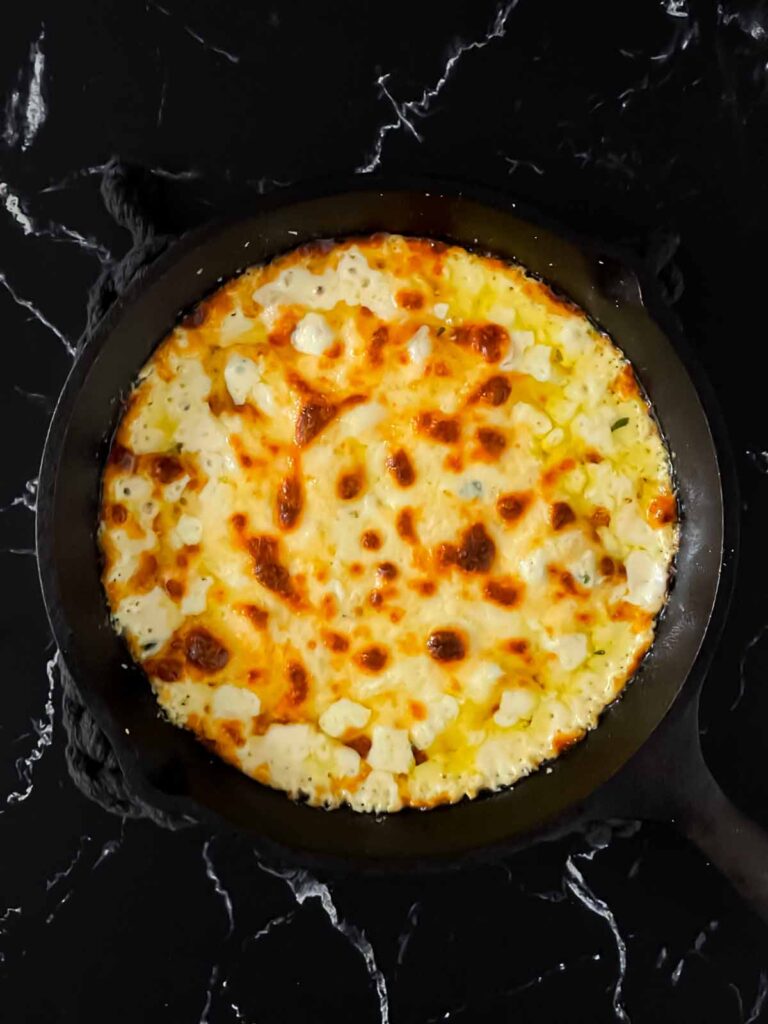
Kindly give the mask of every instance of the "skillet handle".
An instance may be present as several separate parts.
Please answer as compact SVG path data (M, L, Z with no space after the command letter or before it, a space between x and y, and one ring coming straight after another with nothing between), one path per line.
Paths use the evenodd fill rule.
M677 793L679 810L674 820L677 826L726 877L751 908L768 924L768 833L739 810L724 793L708 769L699 748L695 790L684 793L680 788Z

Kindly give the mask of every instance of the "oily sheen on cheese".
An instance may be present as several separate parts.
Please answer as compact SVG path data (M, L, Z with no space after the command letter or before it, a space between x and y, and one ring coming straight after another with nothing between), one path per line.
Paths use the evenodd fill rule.
M633 674L653 638L655 618L664 605L677 539L677 512L667 451L628 361L578 310L518 267L429 240L379 236L306 246L230 281L180 321L147 362L131 394L104 473L100 532L104 584L115 625L146 672L164 713L254 779L317 805L378 812L431 807L513 783L584 735Z

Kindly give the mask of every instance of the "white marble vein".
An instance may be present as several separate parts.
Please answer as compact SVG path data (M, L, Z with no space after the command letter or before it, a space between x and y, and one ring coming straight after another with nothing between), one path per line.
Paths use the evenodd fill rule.
M11 92L5 106L5 122L2 134L3 140L8 147L12 147L16 145L19 139L20 132L19 125L19 115L20 91L16 89Z
M420 901L413 902L408 911L406 919L406 925L398 936L396 962L398 966L402 966L408 947L414 931L417 926L420 912Z
M53 693L56 681L55 672L60 655L58 649L46 664L46 672L49 683L43 716L39 719L33 720L32 724L36 739L32 750L27 756L17 760L16 765L17 774L23 788L9 794L5 800L6 805L16 805L25 801L33 790L33 773L35 764L39 762L52 743L54 723L54 714ZM0 814L6 813L1 808Z
M664 0L663 6L667 14L668 14L672 17L681 18L689 18L689 11L687 5L687 0Z
M211 43L188 25L183 23L182 27L185 33L197 42L205 49L215 53L223 57L232 64L238 64L240 61L240 57L232 52ZM166 8L153 0L148 0L147 7L151 8L174 21L174 15Z
M34 234L34 229L33 223L22 207L20 197L12 192L6 182L0 181L0 199L6 211L11 217L21 228L25 235Z
M363 931L340 918L328 886L304 870L281 870L259 862L262 870L286 882L300 907L309 899L317 899L329 920L332 927L347 939L363 958L369 976L375 987L379 1005L379 1017L381 1024L389 1024L390 1017L388 995L386 981L382 972L377 965L373 948Z
M234 920L232 900L229 893L223 886L214 866L210 853L210 847L213 840L209 838L203 845L202 850L202 855L205 867L205 872L207 877L213 884L214 890L221 900L224 907L228 923L227 938L231 936L234 930Z
M22 912L21 906L14 907L8 907L0 918L0 939L7 934L7 926L10 922L12 915L20 916ZM0 950L0 964L4 963L6 958L3 950Z
M275 929L293 921L296 915L296 911L291 911L287 913L274 918L269 921L251 937L251 941L257 941L267 937Z
M121 820L121 825L120 834L116 837L104 843L98 857L94 862L92 871L98 868L108 859L118 852L122 845L124 838L126 819L124 816Z
M760 970L756 995L749 1017L744 1022L744 1024L755 1024L761 1020L762 1016L762 1012L768 997L768 975L764 970Z
M768 451L764 450L747 450L746 453L751 462L757 469L760 473L768 474Z
M21 506L34 513L37 511L37 500L38 478L33 478L25 482L23 491L8 504L0 509L0 512L5 512L12 508Z
M219 973L219 969L218 965L214 965L209 976L208 984L206 989L204 1005L199 1020L199 1024L209 1024L209 1015L211 1007L213 995L218 978Z
M543 176L545 172L540 166L531 161L512 158L507 156L503 156L504 161L508 164L510 174L514 173L521 167L529 168L535 172L538 176Z
M753 651L761 642L768 631L768 624L766 622L748 642L743 649L739 659L739 685L737 693L729 709L731 711L735 710L741 702L744 696L746 688L746 682L747 664Z
M8 281L4 273L0 270L0 283L10 295L14 302L21 307L29 311L35 318L55 335L62 344L69 355L74 358L76 351L74 347L68 340L64 334L29 300L19 295Z
M380 94L391 104L397 119L380 125L367 161L356 168L357 173L370 173L380 167L385 139L391 132L405 129L420 142L421 136L414 124L414 118L423 118L429 113L433 103L452 76L459 61L466 53L484 48L494 40L506 35L508 15L517 6L518 0L509 0L497 8L492 22L484 36L476 40L458 42L452 50L438 79L433 86L424 89L420 97L402 101L397 101L388 88L390 73L381 74L375 81Z
M25 73L21 70L18 76L19 88L12 91L5 105L5 122L2 134L3 140L8 147L15 147L20 141L22 152L28 150L46 119L48 110L43 88L45 68L45 55L42 49L46 31L43 25L37 39L31 44L29 52L29 66Z
M31 73L27 98L24 114L24 124L22 150L26 151L32 143L47 116L47 106L43 92L43 77L45 66L45 56L42 49L45 33L44 26L38 38L32 46L30 52Z
M740 30L756 41L762 41L768 38L768 33L765 28L758 20L756 15L738 10L726 11L723 4L717 4L717 11L718 17L722 25L735 24Z
M583 875L574 862L574 856L568 856L565 867L566 875L564 881L565 886L586 909L605 920L611 931L616 947L618 963L618 972L612 995L612 1003L615 1017L624 1024L629 1024L630 1019L622 1002L622 990L627 968L627 951L626 944L618 928L615 917L608 904L595 895L586 882Z
M46 893L55 887L64 879L68 877L74 869L81 857L84 850L92 841L91 837L88 834L81 836L76 852L66 866L52 875L46 882Z
M111 262L112 256L108 249L94 239L64 225L50 222L47 227L40 227L23 206L21 198L11 189L7 182L0 181L0 201L9 215L22 230L25 235L51 239L53 241L73 244L97 256L102 264Z

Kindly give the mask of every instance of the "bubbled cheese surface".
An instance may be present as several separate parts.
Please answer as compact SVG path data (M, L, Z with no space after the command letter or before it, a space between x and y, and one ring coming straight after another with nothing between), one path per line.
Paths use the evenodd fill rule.
M581 737L622 689L652 642L655 618L663 606L677 541L676 507L666 450L631 368L618 349L577 310L517 267L426 240L379 236L305 247L229 282L179 323L144 367L127 406L104 475L100 530L105 586L115 625L146 672L164 712L254 779L317 805L381 812L412 806L427 808L513 783Z

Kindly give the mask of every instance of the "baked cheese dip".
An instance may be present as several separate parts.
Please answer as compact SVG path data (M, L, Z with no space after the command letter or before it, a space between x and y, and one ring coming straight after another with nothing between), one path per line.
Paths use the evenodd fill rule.
M307 245L229 281L182 319L147 361L130 396L104 472L100 530L104 583L115 626L148 676L164 714L252 778L315 805L379 812L432 807L514 783L582 737L630 678L653 640L655 618L663 607L677 542L676 505L667 450L629 362L584 313L517 266L430 240L382 235Z

